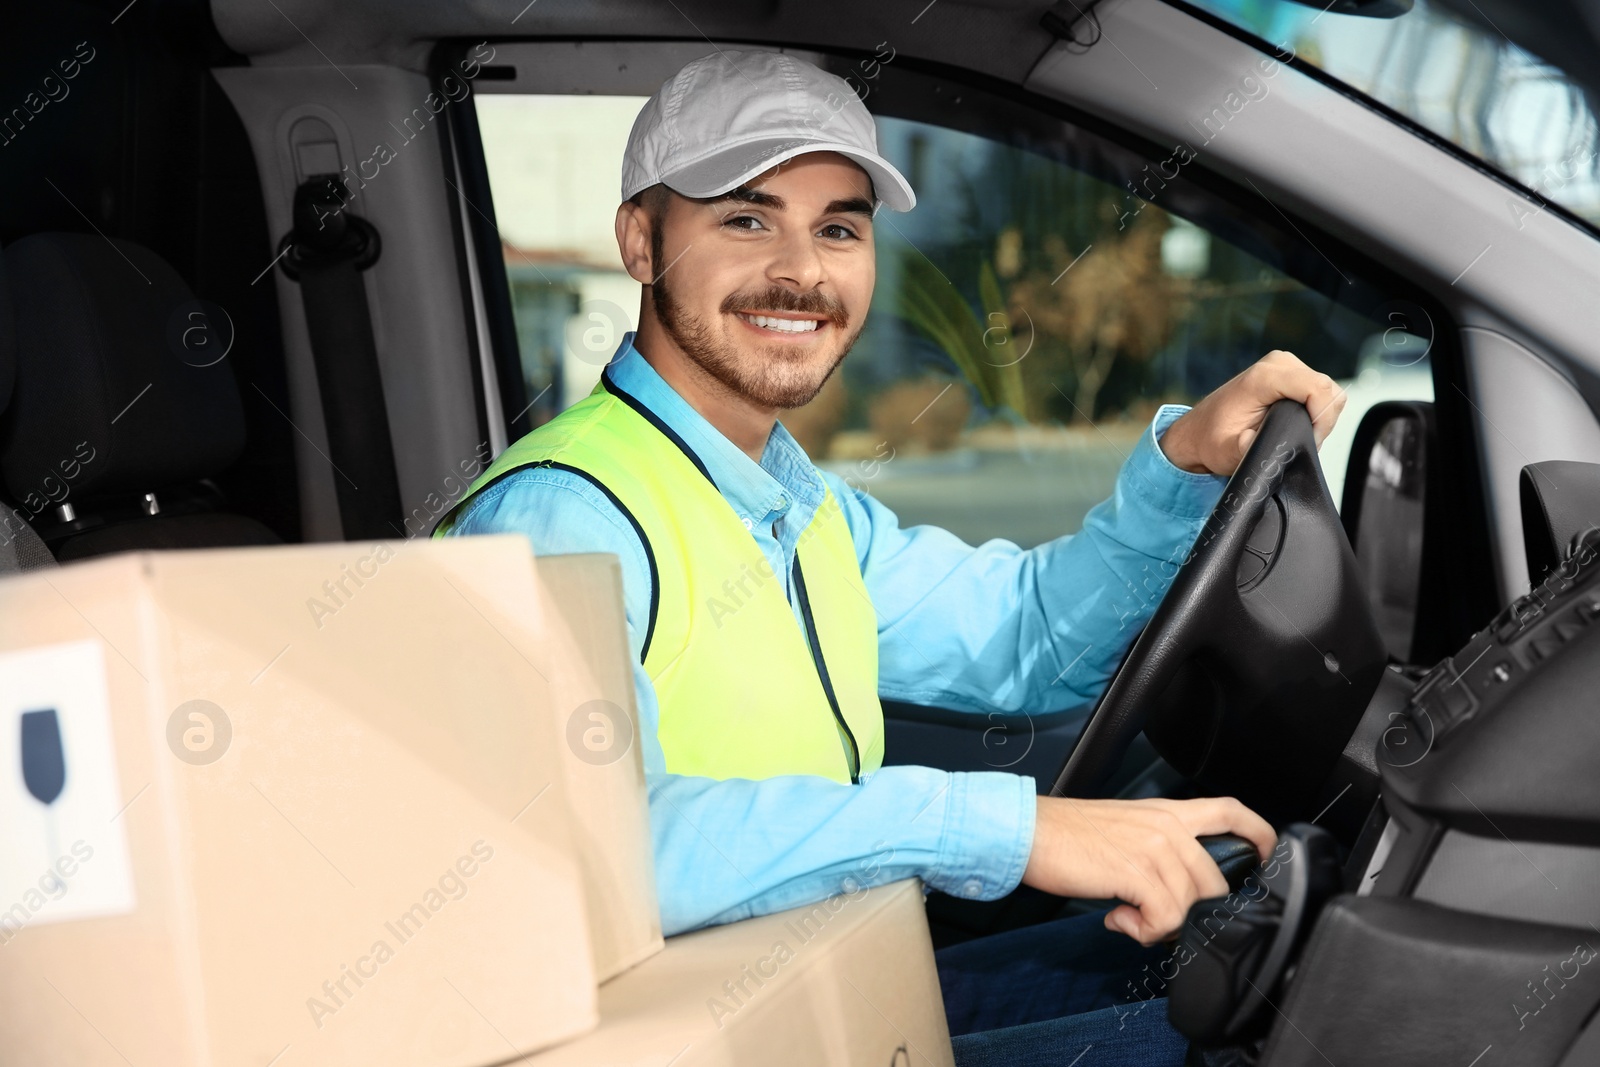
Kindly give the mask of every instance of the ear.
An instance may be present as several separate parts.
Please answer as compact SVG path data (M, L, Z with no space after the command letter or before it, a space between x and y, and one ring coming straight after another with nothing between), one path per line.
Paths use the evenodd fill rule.
M619 205L615 220L615 232L622 262L630 277L644 285L650 285L655 278L654 267L651 261L651 231L652 221L648 211L640 205L625 201Z

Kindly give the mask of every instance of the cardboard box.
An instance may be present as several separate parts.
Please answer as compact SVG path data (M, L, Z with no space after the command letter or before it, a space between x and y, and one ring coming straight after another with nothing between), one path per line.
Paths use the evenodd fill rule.
M558 724L567 743L559 748L567 764L566 780L578 857L583 870L596 976L602 983L663 949L663 940L655 884L652 843L630 648L627 642L620 563L612 554L576 554L540 557L535 565L548 602L564 621L559 630L571 639L574 650L551 655L551 681L561 713Z
M600 987L601 1026L582 1038L516 1062L516 1067L738 1067L750 1064L855 1064L867 1067L952 1067L954 1062L919 881L909 880L837 896L821 904L669 938L664 951Z
M570 647L564 620L542 597L525 538L509 536L371 545L358 543L123 555L0 580L0 978L0 1062L40 1067L309 1067L381 1062L388 1067L479 1067L577 1036L596 1025L595 983L580 870L569 825L566 764L549 713L556 701L545 658Z

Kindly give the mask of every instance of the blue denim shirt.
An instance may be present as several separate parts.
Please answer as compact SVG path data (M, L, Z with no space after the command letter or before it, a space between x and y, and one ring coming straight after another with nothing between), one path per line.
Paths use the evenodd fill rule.
M830 487L841 504L878 619L881 697L970 712L1050 712L1093 702L1160 597L1218 499L1226 479L1180 471L1163 456L1156 439L1187 408L1165 405L1128 456L1110 497L1087 513L1082 530L1027 550L1000 538L973 547L936 526L901 527L888 507L812 463L781 422L774 426L759 465L713 427L640 356L629 333L608 369L616 383L647 406L689 443L779 575L788 576L799 536ZM668 935L812 903L841 892L916 875L933 888L973 899L996 899L1018 886L1029 856L1035 825L1035 779L1002 772L950 773L923 767L885 766L853 786L811 776L718 780L667 773L657 734L658 706L651 679L638 663L652 589L643 546L625 517L592 484L569 472L532 468L500 480L465 508L452 534L523 532L537 555L609 551L621 559L627 623L631 642L663 929ZM760 693L729 693L726 699L760 701Z

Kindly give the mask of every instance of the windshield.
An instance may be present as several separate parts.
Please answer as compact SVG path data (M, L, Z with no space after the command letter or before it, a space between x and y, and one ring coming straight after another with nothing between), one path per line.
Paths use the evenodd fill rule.
M1600 161L1595 112L1581 88L1555 68L1518 47L1493 30L1466 23L1423 0L1399 18L1382 19L1333 14L1285 0L1189 0L1195 5L1293 54L1470 153L1591 224L1600 227ZM1517 205L1514 214L1539 208Z

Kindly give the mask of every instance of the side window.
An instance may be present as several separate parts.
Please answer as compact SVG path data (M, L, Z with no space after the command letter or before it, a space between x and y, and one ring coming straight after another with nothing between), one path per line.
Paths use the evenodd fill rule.
M1028 547L1078 528L1087 510L1108 495L1122 461L1162 403L1192 403L1273 348L1287 349L1337 379L1348 393L1346 413L1321 454L1330 489L1339 500L1351 438L1363 411L1381 399L1432 399L1429 315L1307 238L1264 203L1247 203L1198 183L1187 146L1141 155L1058 118L884 63L872 63L870 79L847 60L832 62L878 115L881 149L909 178L919 199L913 212L877 214L878 280L871 313L853 352L816 400L782 418L816 462L892 507L905 525L936 523L973 544L998 536ZM522 364L538 423L585 394L637 315L638 287L622 270L612 233L621 154L643 97L500 95L478 99L480 124L518 326Z
M1121 461L1162 403L1192 403L1272 349L1286 349L1338 380L1347 393L1346 412L1321 457L1335 501L1339 499L1353 431L1365 409L1383 399L1432 399L1427 316L1416 305L1392 300L1307 246L1264 240L1243 215L1196 188L1178 188L1193 153L1182 148L1142 164L1127 182L1070 160L1080 143L1054 154L922 121L884 117L879 122L883 147L918 190L919 206L903 218L879 212L879 283L861 354L845 364L845 397L814 417L817 454L842 472L853 471L907 523L925 521L948 527L973 543L994 535L1033 545L1077 527L1088 509L1108 494ZM888 447L894 463L851 464Z
M527 400L532 402L533 425L540 424L589 393L626 332L635 330L641 289L624 270L615 241L613 223L620 196L620 167L629 131L646 97L513 94L480 94L475 102L514 315Z

